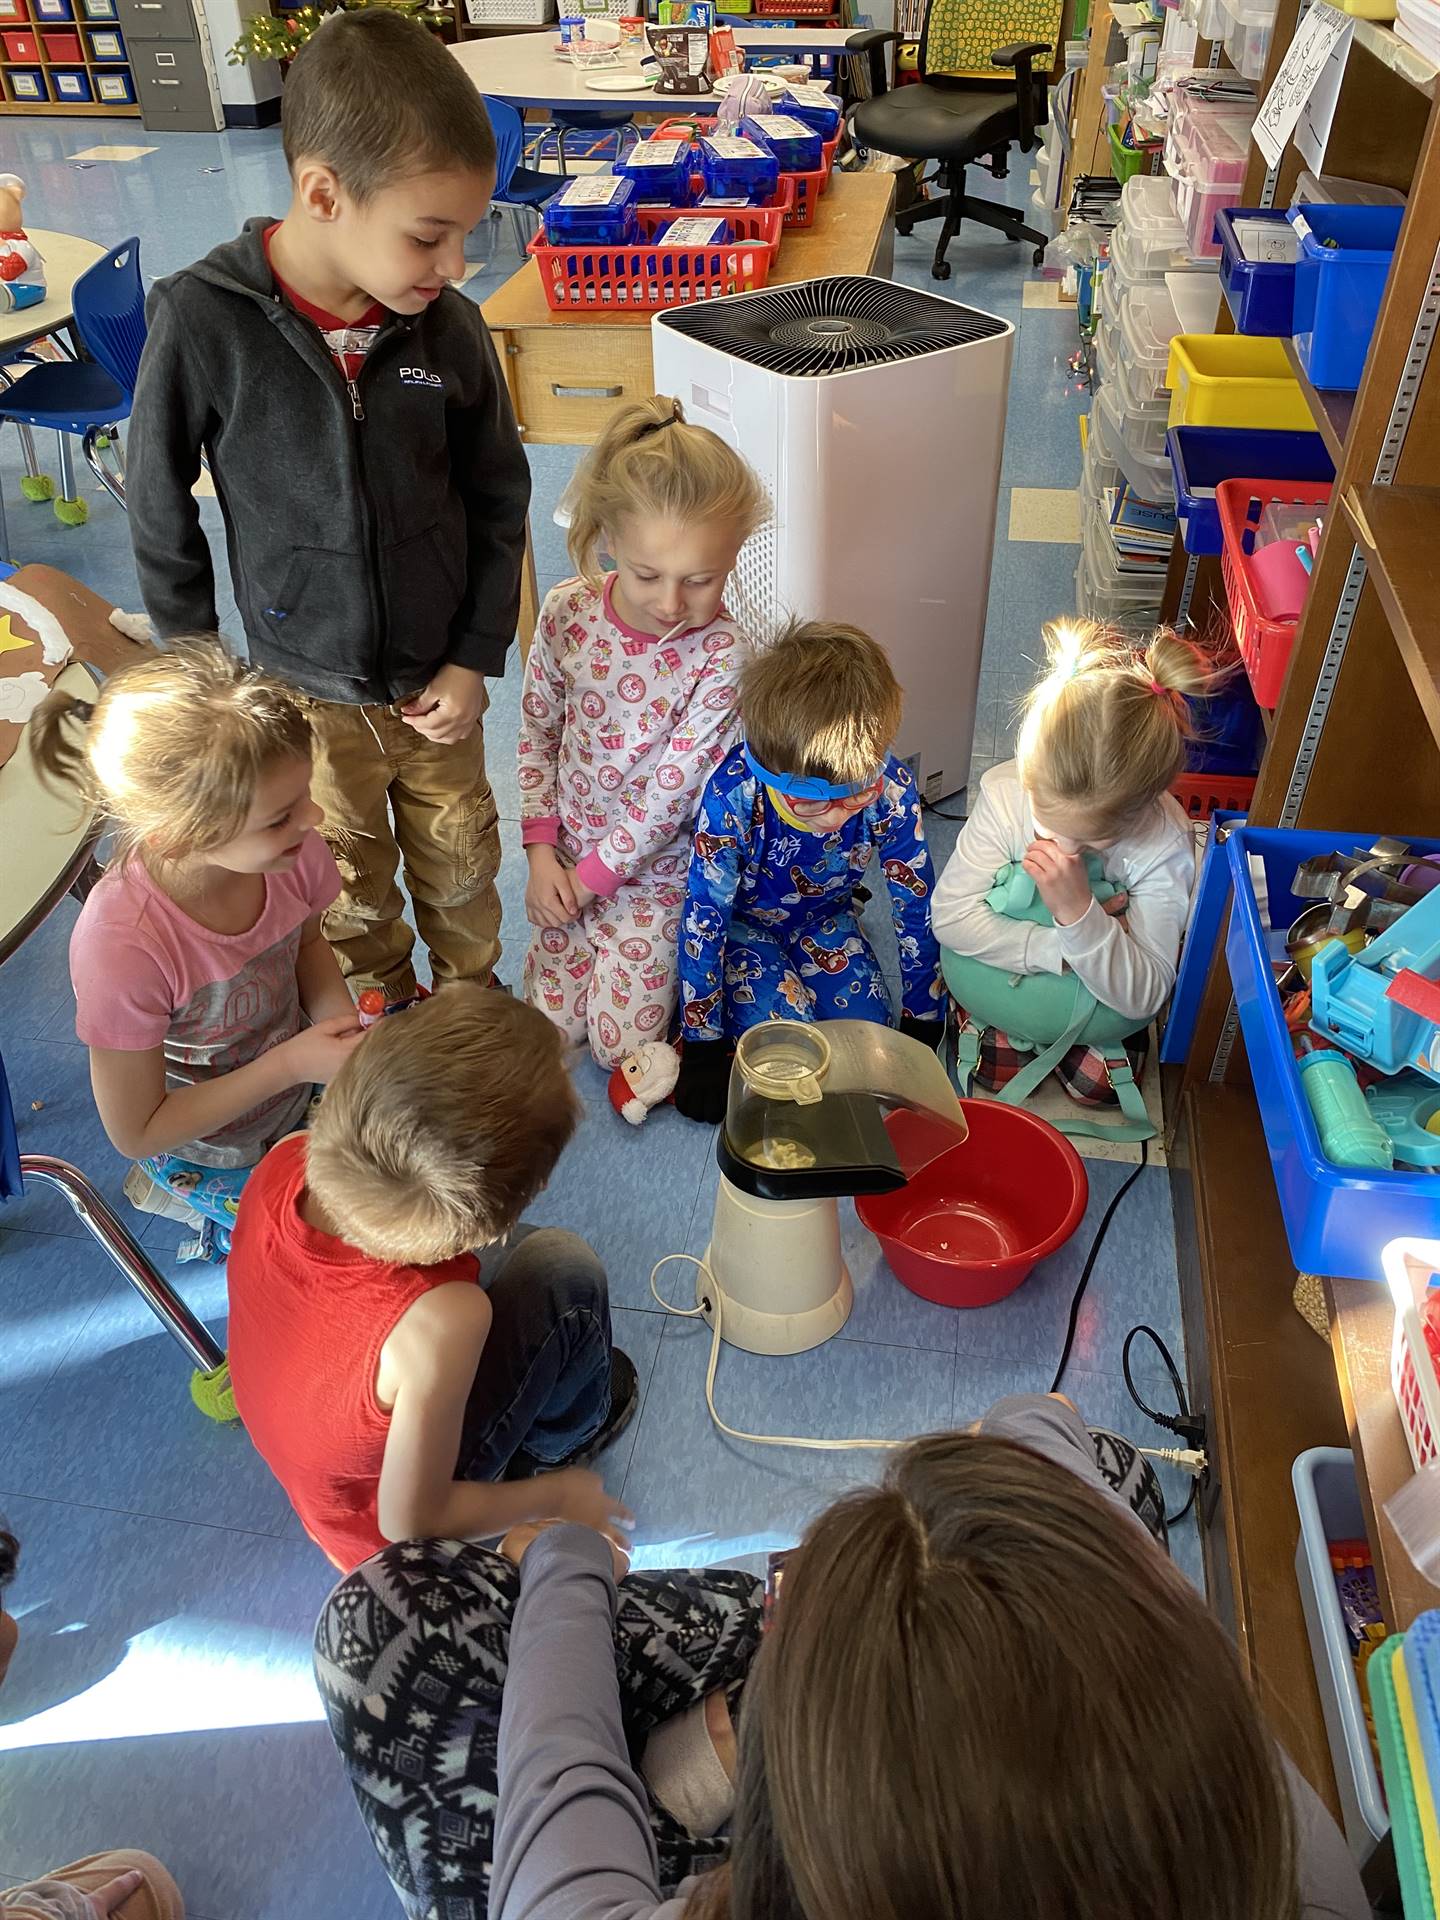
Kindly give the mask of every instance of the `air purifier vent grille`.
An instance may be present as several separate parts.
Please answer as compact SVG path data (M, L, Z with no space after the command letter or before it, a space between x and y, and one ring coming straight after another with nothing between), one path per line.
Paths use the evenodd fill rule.
M1006 322L954 302L874 278L832 276L716 303L702 303L659 316L658 324L771 371L795 378L812 378L915 358L992 338L1006 332Z

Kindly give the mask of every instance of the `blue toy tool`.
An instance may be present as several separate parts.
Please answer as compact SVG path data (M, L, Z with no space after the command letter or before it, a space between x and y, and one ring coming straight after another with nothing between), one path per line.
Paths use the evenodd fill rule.
M1411 1067L1432 1080L1440 1079L1440 893L1438 888L1407 909L1361 953L1353 955L1338 941L1316 951L1311 965L1312 1027L1357 1058L1362 1058L1389 1076Z

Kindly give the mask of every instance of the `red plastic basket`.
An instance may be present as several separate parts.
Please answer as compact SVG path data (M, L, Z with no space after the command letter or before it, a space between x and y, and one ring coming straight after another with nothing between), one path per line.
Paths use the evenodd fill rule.
M1215 811L1246 812L1252 799L1257 776L1186 772L1172 782L1169 790L1191 820L1208 819Z
M1222 480L1215 490L1223 539L1222 572L1237 645L1257 702L1262 708L1274 709L1279 699L1297 624L1293 619L1270 619L1262 614L1250 570L1256 531L1266 508L1274 503L1323 509L1330 501L1330 484L1237 479Z
M649 206L637 208L637 219L646 238L627 245L551 245L542 232L530 245L549 307L557 313L591 313L604 308L646 313L765 287L778 250L785 220L784 208L727 208L725 216L736 238L719 246L659 245L649 238L685 210Z
M815 19L831 17L835 11L835 0L755 0L755 13L760 16L780 16Z

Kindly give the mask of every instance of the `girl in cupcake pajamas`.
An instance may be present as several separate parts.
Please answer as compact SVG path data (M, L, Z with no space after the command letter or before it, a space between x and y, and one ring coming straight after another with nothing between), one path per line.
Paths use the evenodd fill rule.
M644 1039L666 1038L676 1007L678 933L689 863L689 835L698 797L733 736L735 683L741 652L738 636L723 613L709 627L662 642L621 624L613 610L613 581L599 593L580 580L555 587L545 601L526 669L519 751L523 843L553 847L592 896L568 924L536 928L524 967L524 993L576 1042L588 1040L596 1061L609 1068Z
M529 868L525 911L534 930L524 968L523 994L608 1071L644 1041L667 1039L677 1002L677 943L690 857L690 829L700 794L734 737L736 684L745 648L723 605L724 588L742 545L765 516L764 492L748 466L714 434L686 423L678 401L657 397L619 410L571 484L569 546L578 575L547 594L526 665L518 750L522 832Z

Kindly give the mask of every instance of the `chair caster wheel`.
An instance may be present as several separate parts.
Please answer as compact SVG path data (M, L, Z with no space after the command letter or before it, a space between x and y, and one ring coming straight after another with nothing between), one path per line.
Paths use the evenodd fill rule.
M931 271L932 277L938 281L944 281L950 279L952 270L951 265L948 261L933 263Z
M910 237L913 231L913 224L907 220L896 219L896 234L906 238Z
M1039 268L1044 261L1046 249L1042 247L1036 247L1032 255L1032 263L1034 267Z

